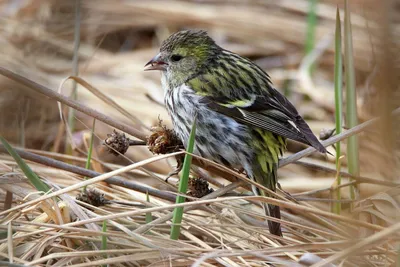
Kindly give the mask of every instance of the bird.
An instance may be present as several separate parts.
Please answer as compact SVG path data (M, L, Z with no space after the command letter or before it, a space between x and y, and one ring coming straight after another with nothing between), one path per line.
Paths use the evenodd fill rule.
M196 129L194 153L200 156L236 170L244 170L248 178L275 192L277 185L277 174L278 162L286 148L286 140L291 139L313 147L321 153L326 153L325 147L320 143L307 124L287 98L274 87L269 76L265 71L250 60L221 47L203 30L184 30L174 33L161 43L159 53L146 64L144 70L161 70L161 83L164 93L164 103L171 118L174 131L186 148L193 123L196 122ZM280 219L280 210L279 206L263 203L265 215ZM280 223L267 219L270 233L282 237L282 231ZM252 184L252 192L258 196L268 196L270 195Z

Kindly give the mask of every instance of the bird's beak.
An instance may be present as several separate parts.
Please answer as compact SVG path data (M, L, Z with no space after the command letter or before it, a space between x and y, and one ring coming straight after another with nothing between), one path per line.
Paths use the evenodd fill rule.
M167 63L162 60L160 53L153 57L144 67L146 68L144 69L145 71L152 70L166 70L166 68L168 65Z

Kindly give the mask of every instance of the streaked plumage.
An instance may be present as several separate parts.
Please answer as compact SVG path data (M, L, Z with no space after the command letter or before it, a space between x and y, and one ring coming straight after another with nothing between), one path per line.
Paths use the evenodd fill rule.
M161 44L160 53L147 64L149 69L162 70L162 83L165 93L165 103L168 111L171 116L175 131L186 146L193 120L197 115L197 124L195 152L204 157L233 168L243 168L250 178L272 190L276 191L278 157L281 156L286 144L284 139L289 138L312 146L321 152L326 152L325 148L318 141L292 104L272 86L269 76L260 68L249 60L220 47L203 31L181 31L172 35ZM279 208L268 204L265 208L267 214L274 217L280 218ZM271 233L281 235L280 224L268 221ZM254 194L265 195L259 189L253 188Z

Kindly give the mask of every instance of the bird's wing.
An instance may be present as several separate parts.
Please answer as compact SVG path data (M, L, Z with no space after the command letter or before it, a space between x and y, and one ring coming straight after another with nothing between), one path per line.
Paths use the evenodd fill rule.
M247 125L264 129L284 137L304 143L312 146L324 154L326 150L314 135L309 127L299 114L293 105L283 95L273 88L268 74L255 64L249 60L224 49L221 54L214 60L205 65L200 73L194 77L187 80L186 84L199 95L203 96L202 101L212 109L227 116L231 117L240 122Z
M294 106L281 94L275 88L268 88L269 95L257 96L249 100L231 100L225 97L217 97L203 96L201 101L213 110L230 117L241 123L254 127L260 128L274 133L281 136L312 146L322 153L326 153L326 150L312 132L308 125L298 113Z

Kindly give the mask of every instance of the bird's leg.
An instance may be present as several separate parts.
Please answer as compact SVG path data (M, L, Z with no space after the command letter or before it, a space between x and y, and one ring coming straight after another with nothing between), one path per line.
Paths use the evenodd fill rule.
M279 182L276 183L276 184L278 188L282 191L287 198L292 200L295 201L297 200L293 197L293 195L292 197L290 193L282 189L282 188Z
M165 182L168 183L168 179L173 176L176 175L181 171L182 167L178 167L178 165L174 170L168 173L166 179L165 177Z
M176 168L174 170L167 174L167 177L165 178L165 182L168 183L168 179L173 176L179 174L180 170L181 171L183 167L183 161L184 157L182 155L178 155L177 157L176 155L177 164Z

